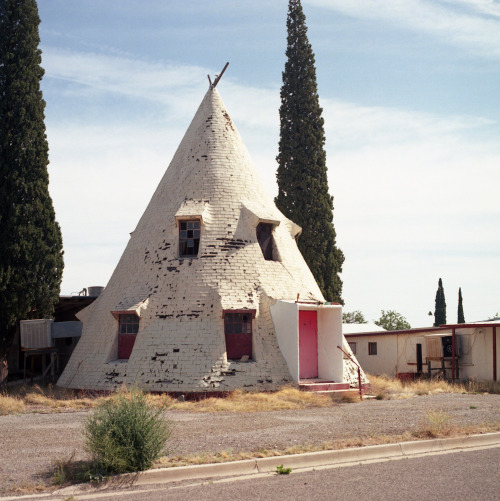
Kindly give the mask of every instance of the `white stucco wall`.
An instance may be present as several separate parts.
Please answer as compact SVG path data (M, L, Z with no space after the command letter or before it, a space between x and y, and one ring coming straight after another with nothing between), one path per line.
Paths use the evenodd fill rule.
M442 329L409 332L390 333L383 335L376 333L346 336L347 342L356 342L356 356L365 371L370 374L394 376L398 373L417 373L416 347L418 343L422 344L423 371L427 375L428 368L426 361L427 354L425 337L441 335L452 336L452 328ZM493 380L493 326L473 327L455 328L457 348L460 357L458 361L460 379ZM500 325L496 327L497 333L496 351L497 355L497 380L500 379ZM368 355L368 342L377 342L377 355ZM446 361L447 377L451 377L451 361ZM435 360L431 361L433 368L440 367L440 361Z
M342 324L342 309L341 305L306 304L287 301L277 301L270 309L274 324L279 347L287 363L291 376L295 382L299 382L299 310L310 310L317 311L318 363L318 378L330 381L339 382L345 381L343 354L337 347L343 345Z
M318 377L328 380L339 382L343 382L343 352L336 347L338 346L342 347L342 309L340 305L322 305L318 311Z
M282 301L278 301L270 307L271 315L274 325L279 348L286 362L292 378L296 383L299 379L299 354L298 331L298 313L299 311L297 303Z
M369 374L379 375L396 376L398 352L397 339L395 335L385 334L379 335L375 334L370 336L355 336L349 335L346 338L349 343L356 342L356 358L365 372ZM377 342L377 355L369 355L369 342Z
M457 333L462 342L461 346L465 360L460 362L460 379L493 380L493 327L479 327L477 328L457 329ZM497 326L497 341L496 345L497 357L497 381L500 377L500 344L499 340L500 326Z

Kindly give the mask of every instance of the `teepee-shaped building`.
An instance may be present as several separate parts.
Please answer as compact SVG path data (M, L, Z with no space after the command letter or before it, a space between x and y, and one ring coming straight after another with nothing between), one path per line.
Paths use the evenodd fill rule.
M248 152L215 87L211 85L146 210L139 222L106 288L96 301L79 314L84 326L82 336L57 384L64 387L107 390L122 384L134 384L152 391L184 392L223 391L237 389L275 389L285 384L315 378L340 383L352 380L339 346L343 346L341 306L326 303L296 244L301 229L277 209L255 170Z

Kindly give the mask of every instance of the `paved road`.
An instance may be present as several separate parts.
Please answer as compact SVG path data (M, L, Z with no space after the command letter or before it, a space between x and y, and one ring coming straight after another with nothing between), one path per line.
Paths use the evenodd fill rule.
M483 501L500 499L500 447L464 451L428 455L397 460L384 461L301 472L294 472L290 475L264 475L193 484L159 485L133 491L123 491L109 495L104 493L89 495L75 495L73 500L94 499L101 501L154 501L158 500L179 501L194 500L198 501L243 500L302 500L308 500L402 501L433 500L448 501L466 500Z

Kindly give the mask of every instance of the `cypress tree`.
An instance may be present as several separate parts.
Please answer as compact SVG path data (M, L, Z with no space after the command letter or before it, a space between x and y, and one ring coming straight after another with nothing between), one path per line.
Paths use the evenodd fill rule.
M318 97L314 54L307 36L306 18L303 12L300 0L289 0L287 23L287 60L285 66L281 91L279 153L277 159L279 164L277 173L278 193L275 202L284 215L302 227L303 232L298 242L298 246L314 276L326 300L343 303L342 296L342 282L338 274L341 273L344 256L341 250L336 247L336 235L333 224L333 197L329 195L326 163L324 123Z
M0 0L0 362L8 353L19 320L29 317L46 318L52 315L54 303L58 300L63 267L62 237L48 189L48 148L44 122L45 104L39 84L45 71L41 68L41 52L38 46L40 42L38 28L40 21L36 0Z
M459 288L458 303L458 317L457 322L458 324L465 323L464 313L463 308L463 301L462 297L461 288Z
M435 327L446 324L446 305L444 291L441 278L440 277L438 284L438 289L436 293L435 304L435 313L434 311L435 320L434 325Z

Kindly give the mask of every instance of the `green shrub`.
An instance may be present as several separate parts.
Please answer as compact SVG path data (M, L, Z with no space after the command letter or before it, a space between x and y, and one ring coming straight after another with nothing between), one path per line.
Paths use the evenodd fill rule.
M276 466L276 473L280 475L286 475L291 473L292 471L292 469L288 467L284 467L284 465L283 464Z
M159 458L164 451L166 441L171 437L171 423L165 419L163 411L148 404L146 397L142 391L135 389L129 392L122 392L97 407L95 411L85 420L84 429L85 447L91 454L96 467L108 473L119 473L140 471L150 468L155 460Z

